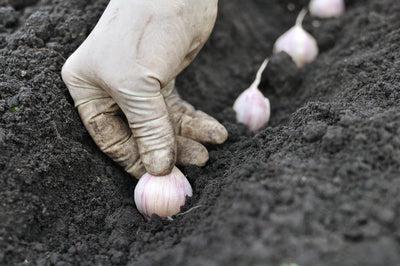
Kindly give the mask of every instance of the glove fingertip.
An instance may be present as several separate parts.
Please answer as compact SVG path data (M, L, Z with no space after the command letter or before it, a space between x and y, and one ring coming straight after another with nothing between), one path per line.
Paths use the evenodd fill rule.
M164 148L164 149L152 151L144 154L143 153L141 157L145 168L148 173L155 176L164 176L170 174L172 170L175 165L176 157L176 153L175 149L169 148Z
M177 137L178 151L177 163L184 166L193 165L201 167L205 166L209 159L209 155L207 149L201 144L193 140L179 136Z
M211 137L213 145L214 144L221 144L225 142L228 138L228 132L224 126L220 124L220 125L216 126L218 127L214 130L214 133L212 137Z

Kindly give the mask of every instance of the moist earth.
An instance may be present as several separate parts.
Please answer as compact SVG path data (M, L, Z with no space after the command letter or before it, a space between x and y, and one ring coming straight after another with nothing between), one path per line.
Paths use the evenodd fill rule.
M229 130L230 138L223 146L210 146L210 161L204 168L190 167L182 168L193 186L194 196L185 208L190 211L169 221L154 218L148 223L136 210L133 199L134 181L117 165L99 151L82 124L67 90L60 77L60 70L67 57L79 46L94 26L108 1L104 0L44 0L38 1L0 0L0 265L9 265L324 265L400 265L400 0L347 0L348 11L342 17L324 20L307 17L303 26L317 38L321 51L317 60L299 72L286 54L274 55L263 77L261 88L272 104L272 118L268 127L253 135L236 122L231 106L238 95L249 86L264 58L271 55L273 41L293 24L298 13L308 1L268 0L220 0L219 18L213 35L195 62L179 77L177 85L182 96L194 105L219 119Z

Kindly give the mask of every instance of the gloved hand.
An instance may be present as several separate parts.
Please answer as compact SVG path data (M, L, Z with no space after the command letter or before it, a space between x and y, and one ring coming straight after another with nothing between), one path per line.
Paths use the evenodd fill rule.
M174 88L175 78L196 56L211 33L216 17L218 0L111 0L103 15L94 29L82 45L69 57L62 70L62 77L68 88L86 128L101 150L122 166L129 173L139 179L146 171L153 175L165 175L170 173L175 163L186 165L190 164L202 166L208 161L208 152L201 143L221 144L227 139L227 130L213 118L200 111L195 111L193 107L181 99ZM127 122L121 115L121 111L125 115Z

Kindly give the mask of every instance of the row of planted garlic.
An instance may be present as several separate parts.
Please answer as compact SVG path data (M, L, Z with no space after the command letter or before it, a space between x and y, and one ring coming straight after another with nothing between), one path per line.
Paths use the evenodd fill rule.
M258 88L261 81L262 74L268 64L268 60L265 60L259 70L256 79L251 86L240 95L235 102L233 107L236 113L237 122L244 124L253 132L260 130L268 124L271 115L270 102L262 93ZM307 9L303 9L297 17L295 25L280 37L277 40L274 46L273 53L286 52L293 60L297 67L301 68L315 60L319 52L317 42L313 36L303 29L302 23L308 11ZM312 16L323 18L339 16L345 12L345 5L344 0L311 0L309 6L309 10Z
M158 177L146 174L141 178L136 186L134 196L135 202L138 209L146 218L150 218L154 214L164 218L173 216L180 212L181 207L185 205L186 198L192 196L192 187L181 171L175 167L170 175ZM258 71L256 78L250 87L241 94L235 102L233 107L236 112L238 122L245 124L251 131L255 132L266 126L270 118L271 112L269 101L258 88L261 81L262 74L267 66L269 60L265 60ZM290 55L293 60L299 68L315 60L318 54L318 46L315 38L303 29L302 24L308 10L303 9L298 16L295 26L282 35L276 42L274 46L274 53L285 52ZM309 6L309 10L312 16L323 18L333 17L341 15L345 10L344 0L311 0Z

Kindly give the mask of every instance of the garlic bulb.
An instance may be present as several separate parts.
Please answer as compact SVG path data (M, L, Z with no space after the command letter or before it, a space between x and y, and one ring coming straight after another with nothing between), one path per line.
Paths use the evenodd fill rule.
M302 28L302 23L307 12L304 8L300 13L294 26L280 37L279 37L274 46L274 53L285 52L291 56L293 60L299 68L303 67L306 64L314 61L317 56L319 52L317 43L314 37L313 37L307 32Z
M137 208L145 217L149 218L154 214L164 218L173 216L179 213L181 208L185 205L186 197L192 197L192 189L190 184L184 175L178 168L174 167L170 175L164 176L153 176L147 173L143 175L136 186L134 193L134 197Z
M314 16L322 18L326 18L335 17L342 15L345 11L345 4L344 0L311 0L309 6L310 13Z
M235 102L233 108L236 113L236 117L238 122L246 125L251 131L255 132L264 127L269 121L271 112L270 107L270 102L262 93L258 88L261 81L261 76L268 63L266 59L258 71L256 79L251 86L240 95Z

